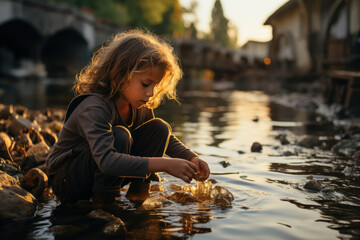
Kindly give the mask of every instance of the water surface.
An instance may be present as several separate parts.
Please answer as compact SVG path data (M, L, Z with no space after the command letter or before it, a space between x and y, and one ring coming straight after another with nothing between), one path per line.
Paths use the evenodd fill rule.
M237 91L215 92L192 91L183 94L180 105L170 102L156 110L156 115L163 118L171 124L175 135L207 161L214 174L209 177L218 181L217 185L223 186L229 189L235 197L231 207L223 209L219 207L197 204L172 204L156 210L146 211L123 200L129 209L113 213L125 222L128 233L127 239L309 239L360 239L360 176L359 163L335 155L325 148L307 149L294 144L305 136L313 135L328 139L336 138L336 133L333 128L317 123L319 117L314 114L276 104L263 92L251 92ZM104 223L90 219L86 215L90 210L86 208L61 206L54 198L40 205L35 218L9 223L2 226L1 238L55 239L54 234L48 230L57 225L68 226L69 231L60 238L93 239L113 238L101 234ZM324 188L317 192L304 189L304 185L308 180L309 175L322 181ZM169 184L184 185L184 183L166 174L161 174L165 188L169 191ZM263 145L262 153L253 153L249 149L255 140ZM280 134L286 134L291 144L283 145L275 138ZM231 164L226 167L219 163L225 160Z

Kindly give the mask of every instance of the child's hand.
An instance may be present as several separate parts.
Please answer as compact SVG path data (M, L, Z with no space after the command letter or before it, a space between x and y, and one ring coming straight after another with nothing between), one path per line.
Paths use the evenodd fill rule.
M197 166L193 163L187 160L178 158L160 158L152 157L154 158L149 158L148 173L162 171L166 172L171 175L181 179L189 184L194 177L195 179L195 174L197 170Z
M195 178L196 173L197 169L196 165L191 162L184 159L175 158L171 158L167 160L166 164L165 171L171 175L179 178L188 183L190 183L193 178Z
M190 161L195 164L197 168L197 172L196 173L195 179L199 181L203 181L207 179L208 178L210 174L210 170L207 163L203 160L198 157L193 157Z

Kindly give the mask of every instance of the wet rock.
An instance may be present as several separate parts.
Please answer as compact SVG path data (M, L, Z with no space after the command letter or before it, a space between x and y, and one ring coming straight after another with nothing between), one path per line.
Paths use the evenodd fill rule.
M94 219L98 219L107 221L111 221L115 218L117 218L114 215L107 212L103 210L99 209L95 210L94 210L90 212L87 216Z
M279 134L279 135L274 138L278 140L279 140L282 145L286 145L291 143L287 140L287 135L285 134Z
M170 200L174 200L184 204L190 202L201 202L198 198L192 195L191 193L187 192L176 192L174 193L167 198Z
M236 152L240 153L238 154L244 154L245 152L240 150Z
M234 200L234 198L231 192L227 189L223 187L219 186L215 186L211 191L210 194L210 198L215 201L217 200L215 199L226 199L230 201L230 202Z
M261 152L262 150L262 145L258 142L254 142L251 147L251 152Z
M173 184L171 184L170 187L170 189L177 191L182 191L183 189L183 187L179 185Z
M358 151L354 153L352 157L352 159L354 159L356 161L360 161L360 151Z
M20 183L23 188L30 192L37 198L41 196L48 184L48 178L46 174L41 170L38 168L32 168L27 172L21 180Z
M315 179L311 179L311 180L307 182L304 186L304 188L312 191L320 191L322 187L320 182L319 181Z
M210 183L214 184L218 183L218 181L214 179L209 179L206 181L212 182Z
M357 139L346 139L344 140L343 140L334 145L331 149L331 151L338 154L342 154L346 156L351 157L358 151L360 150L360 141Z
M225 198L216 198L214 201L214 202L216 205L222 207L220 208L224 208L232 206L232 205L231 201Z
M163 192L164 190L164 186L160 184L154 184L156 185L152 185L150 189L150 191L152 191Z
M283 152L283 155L286 156L292 156L297 155L295 153L288 151Z
M115 218L104 226L103 231L106 235L125 236L127 232L125 227L125 223L119 218Z
M97 210L91 211L88 215L88 217L92 218L97 219L108 221L108 222L104 227L102 232L108 235L114 235L119 236L126 235L127 230L126 232L125 223L119 218L114 216L114 215L99 209Z
M298 145L306 148L313 148L317 146L320 146L321 145L321 141L317 138L319 137L313 136L308 136L306 137L299 142Z
M55 225L57 226L53 226L47 230L46 231L46 232L51 233L56 237L71 238L72 238L81 233L82 229L80 227L72 225Z
M158 194L154 194L147 198L142 204L143 208L147 210L151 210L157 208L159 208L163 206L163 204L168 203L172 203L169 200L165 199L162 195Z
M231 166L230 162L226 161L220 161L219 163L225 168L229 166L230 164Z
M0 220L19 218L33 216L36 210L37 202L34 196L21 187L19 181L13 177L2 171L0 171Z

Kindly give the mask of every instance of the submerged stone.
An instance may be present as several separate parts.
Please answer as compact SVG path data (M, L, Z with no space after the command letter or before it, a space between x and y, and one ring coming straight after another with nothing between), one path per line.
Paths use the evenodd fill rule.
M142 204L142 207L143 205L144 209L149 210L162 207L164 203L170 203L170 201L169 201L162 196L158 194L154 194L156 195L152 195L145 200Z
M262 145L258 142L254 142L251 147L251 152L261 152L262 150Z
M126 232L125 223L119 218L115 218L104 226L103 231L106 235L112 235L121 236L126 235L127 231Z
M315 179L311 179L311 180L307 182L304 186L304 188L309 190L316 191L320 191L322 186L321 187L321 183L317 180Z
M180 202L184 204L190 202L201 202L198 198L194 196L190 193L186 192L176 192L174 193L168 197L168 199L173 200Z

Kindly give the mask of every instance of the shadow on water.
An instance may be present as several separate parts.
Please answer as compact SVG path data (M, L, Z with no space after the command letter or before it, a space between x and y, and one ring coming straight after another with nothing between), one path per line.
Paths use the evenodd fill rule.
M340 133L336 126L316 114L283 106L272 102L270 97L262 92L225 91L217 92L192 91L182 94L179 105L171 101L156 110L155 114L169 122L175 135L207 161L213 173L210 177L231 191L235 198L231 207L222 209L218 207L193 203L183 204L170 204L158 209L146 211L124 199L123 205L127 209L114 210L110 212L125 221L128 239L274 239L360 239L360 169L359 162L334 154L329 150ZM2 224L0 238L59 239L119 239L119 237L105 236L102 232L105 222L86 217L91 208L84 206L62 206L53 198L41 204L35 218ZM58 88L48 97L50 86L46 92L39 86L28 86L22 82L23 90L30 89L35 93L42 92L47 94L15 96L11 93L5 102L5 92L1 97L2 103L15 103L38 109L43 107L66 106L71 97L60 98L53 102L49 99L69 90ZM174 184L183 185L184 183L162 172L163 185L166 191L170 191L169 185ZM305 147L298 144L306 137L315 137L323 140L320 145ZM316 191L309 190L303 187L312 178L318 180L322 187ZM251 152L251 146L256 140L264 146L261 152ZM286 136L286 144L278 139L280 135ZM7 86L14 93L20 89ZM221 164L222 160L229 164ZM220 173L233 173L224 175ZM37 99L42 99L40 104Z

